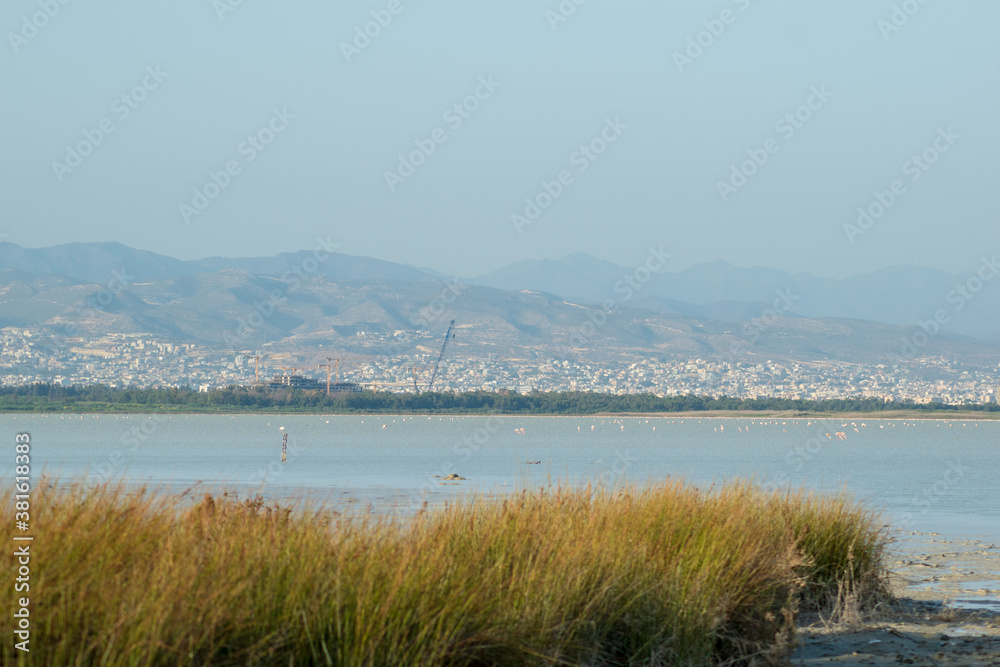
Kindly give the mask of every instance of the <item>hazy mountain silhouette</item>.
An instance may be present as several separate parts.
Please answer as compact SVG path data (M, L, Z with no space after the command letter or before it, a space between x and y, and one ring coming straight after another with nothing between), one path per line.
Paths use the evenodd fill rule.
M312 250L258 258L212 258L184 261L114 243L75 243L31 250L9 243L0 243L1 324L48 323L89 295L125 279L127 295L116 302L123 310L114 314L129 331L148 326L204 340L215 328L230 326L237 312L278 288L287 300L281 315L271 319L260 331L277 340L294 334L298 328L351 327L366 320L384 327L413 328L411 309L425 306L448 281L436 272L376 259L333 253L324 261L316 261ZM544 331L540 316L522 301L534 302L520 291L540 292L550 303L568 302L567 309L608 305L615 309L654 311L666 315L739 324L769 314L774 305L785 320L834 318L913 327L943 309L950 319L941 334L975 336L995 343L1000 341L1000 278L995 287L989 282L960 309L948 297L968 277L920 267L894 267L842 280L770 269L737 267L725 262L706 263L677 272L654 272L635 289L624 289L626 279L645 278L647 274L578 252L557 260L523 260L465 281L464 293L480 294L490 304L507 303L491 313L493 324L524 333ZM379 294L373 305L346 295Z
M112 280L116 271L123 271L135 282L165 280L228 269L234 269L265 276L281 276L288 272L301 277L321 275L340 280L389 280L410 281L435 280L434 276L416 269L387 261L332 252L322 255L325 261L316 261L314 252L310 250L279 254L271 257L245 258L228 258L216 257L185 261L109 242L105 243L73 243L38 249L26 249L11 243L0 243L0 269L16 269L27 273L60 275L88 283L105 284Z
M909 326L933 318L937 310L944 309L950 319L946 326L947 332L985 338L1000 338L1000 275L994 285L989 282L959 309L955 288L973 274L958 275L921 267L892 267L845 279L836 279L770 269L737 267L721 261L697 265L679 272L654 273L635 293L629 304L663 311L737 322L758 316L783 295L794 303L784 314L789 317L828 318L846 318ZM558 260L528 260L516 262L470 281L507 290L534 289L589 303L600 303L609 298L620 304L623 297L614 289L625 277L634 275L635 268L622 267L581 253L575 253Z

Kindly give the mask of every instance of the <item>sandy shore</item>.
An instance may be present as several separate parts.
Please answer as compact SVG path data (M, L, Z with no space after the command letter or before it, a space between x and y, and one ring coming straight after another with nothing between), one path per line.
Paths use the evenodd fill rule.
M791 665L886 665L890 664L1000 666L1000 542L976 539L961 540L945 539L935 534L912 534L906 542L897 544L898 559L894 563L894 588L898 598L896 602L859 618L832 623L818 615L804 615L799 624L799 646L790 659Z

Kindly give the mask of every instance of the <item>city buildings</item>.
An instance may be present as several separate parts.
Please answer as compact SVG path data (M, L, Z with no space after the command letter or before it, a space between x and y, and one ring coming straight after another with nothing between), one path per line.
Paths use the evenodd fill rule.
M522 358L496 356L464 357L461 348L452 348L439 369L433 389L441 391L584 391L617 394L642 393L746 398L769 397L816 400L856 397L878 398L887 401L942 402L954 404L996 402L1000 396L1000 368L961 368L940 357L923 356L906 365L766 360L747 355L743 360L682 359L661 361L625 353L605 361L558 357L543 349L523 351ZM255 383L255 360L242 351L224 350L196 344L161 340L151 334L111 334L88 340L61 339L30 329L9 327L0 330L0 382L8 386L43 382L65 385L105 384L112 386L212 388ZM425 390L437 353L430 338L406 354L398 353L400 331L382 341L368 333L370 353L353 352L349 361L336 362L334 348L267 349L261 357L259 378L262 383L288 374L280 369L296 366L297 374L316 381L299 379L278 384L325 391L327 374L337 368L331 389L356 390L358 385L379 391L414 392L414 381Z

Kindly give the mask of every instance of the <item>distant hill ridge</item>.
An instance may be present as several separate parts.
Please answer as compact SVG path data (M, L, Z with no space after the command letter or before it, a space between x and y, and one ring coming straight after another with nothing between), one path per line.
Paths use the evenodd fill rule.
M968 277L920 267L893 267L841 280L772 269L737 267L722 261L700 264L678 272L654 273L625 303L613 287L634 270L577 251L558 260L522 260L477 277L460 279L462 283L508 291L531 290L586 304L598 304L613 298L617 306L649 309L663 313L732 322L747 321L769 310L779 293L791 298L793 304L780 314L795 318L842 318L908 326L933 318L937 310L946 309L950 317L944 333L971 336L1000 342L1000 281L986 285L960 310L949 304L948 295ZM442 273L387 261L332 252L326 261L314 262L312 250L253 258L214 257L185 261L115 243L72 243L31 250L8 242L0 243L0 277L6 283L16 275L25 284L28 276L53 276L93 285L105 285L123 266L134 283L169 281L231 269L262 277L279 277L292 270L334 281L417 283L442 282Z
M197 260L181 260L147 251L134 249L116 242L94 243L72 243L37 249L26 249L11 243L0 243L0 269L16 269L27 273L60 275L84 282L99 284L106 282L112 271L126 268L129 275L139 282L175 279L179 277L213 272L225 269L235 269L258 275L279 276L290 270L304 271L313 265L302 266L307 258L313 257L315 251L305 250L292 253L281 253L270 257L242 258L211 257ZM341 280L401 280L408 281L435 280L430 274L403 265L381 260L330 252L329 259L316 263L315 269L306 272Z

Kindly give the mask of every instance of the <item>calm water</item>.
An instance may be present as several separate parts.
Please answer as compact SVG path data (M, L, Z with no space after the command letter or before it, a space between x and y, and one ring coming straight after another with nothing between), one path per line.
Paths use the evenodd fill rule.
M739 477L832 491L845 489L883 511L888 521L902 528L959 536L974 535L1000 541L1000 422L925 420L804 420L629 418L472 417L194 416L0 415L0 423L13 452L13 434L28 431L32 440L32 478L45 474L56 479L117 479L181 490L196 484L273 497L304 497L323 502L353 502L404 509L455 498L470 491L495 492L554 482L648 483L675 476L703 486ZM288 463L280 463L282 430L289 434ZM467 480L445 485L434 475L460 474Z

